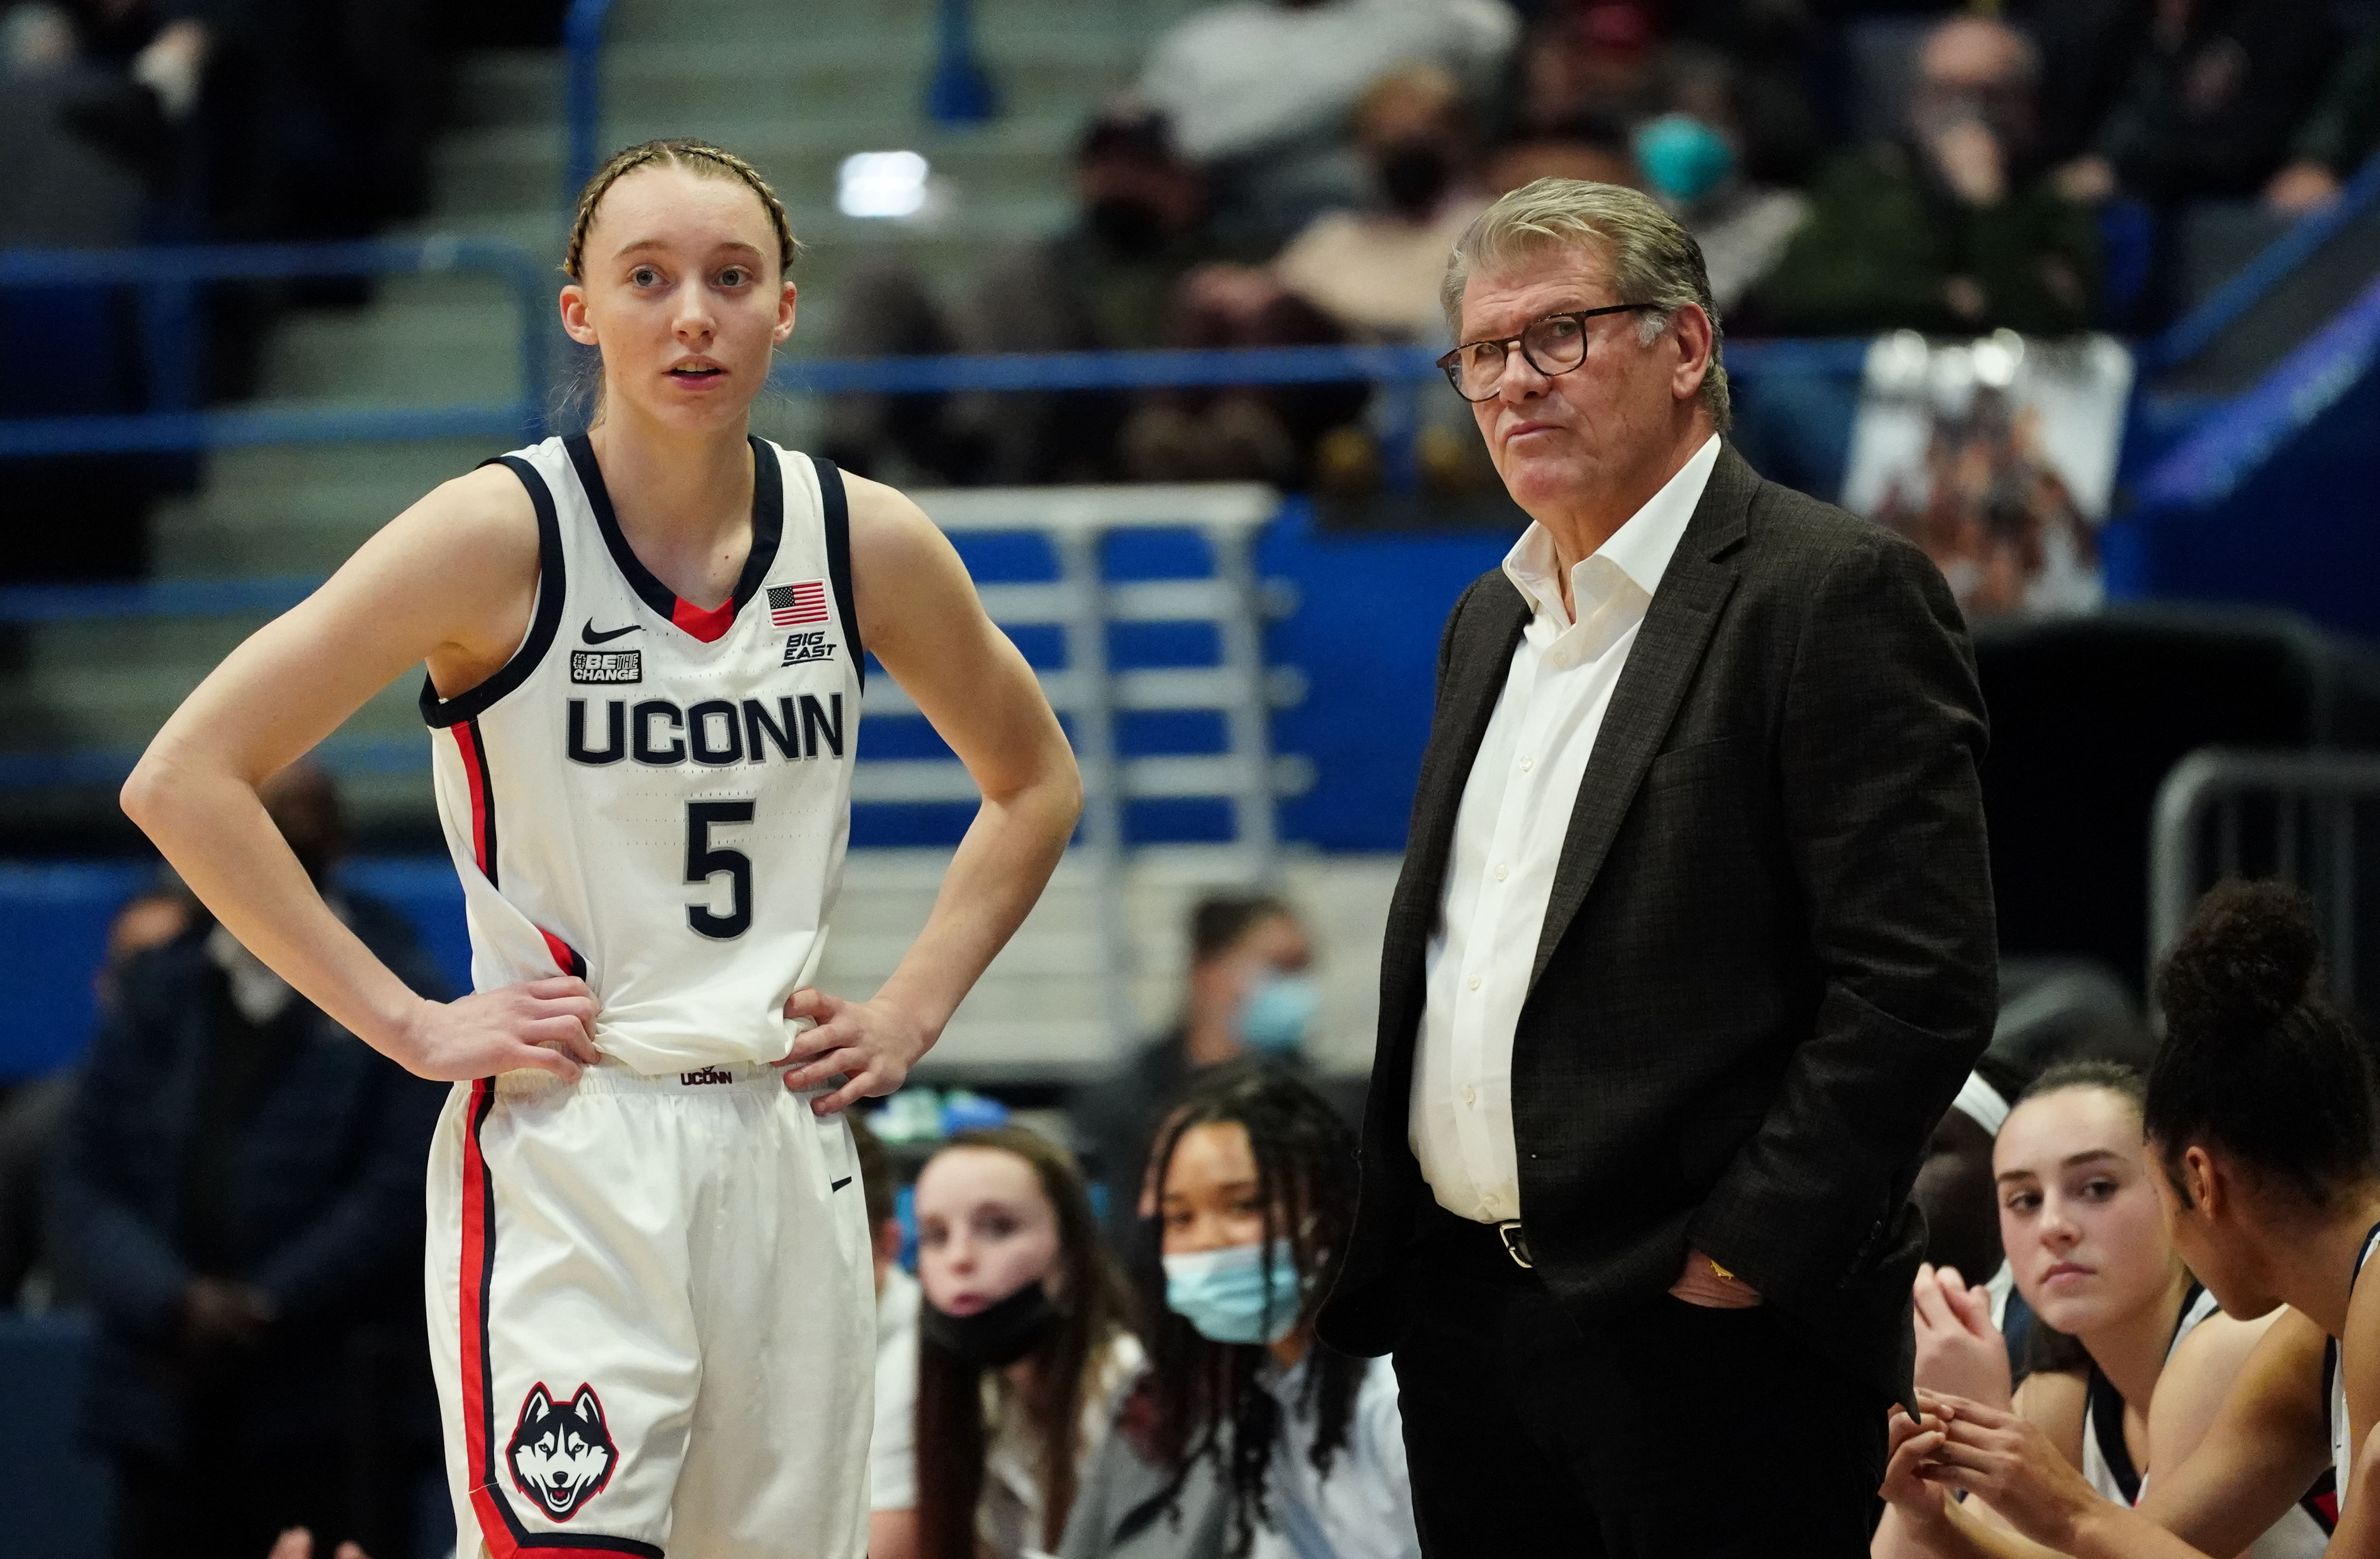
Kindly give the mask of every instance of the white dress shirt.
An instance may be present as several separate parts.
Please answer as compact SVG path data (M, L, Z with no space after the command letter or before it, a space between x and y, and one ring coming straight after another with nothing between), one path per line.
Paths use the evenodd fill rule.
M1437 925L1425 951L1426 1002L1416 1047L1408 1130L1410 1144L1439 1204L1462 1217L1491 1223L1522 1216L1512 1111L1512 1048L1562 847L1596 738L1642 621L1717 462L1721 441L1715 434L1645 504L1570 574L1576 620L1563 608L1552 538L1533 523L1507 555L1503 570L1533 610L1461 797Z

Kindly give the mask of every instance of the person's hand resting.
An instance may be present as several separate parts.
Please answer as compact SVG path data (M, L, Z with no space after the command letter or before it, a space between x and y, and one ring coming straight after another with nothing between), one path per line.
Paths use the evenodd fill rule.
M1924 1459L1921 1474L1947 1487L1985 1498L1996 1512L2026 1537L2061 1553L2076 1552L2078 1529L2086 1518L2110 1508L2038 1426L2010 1411L1961 1396L1937 1395L1921 1388L1918 1394L1921 1412L1944 1422L1942 1440Z
M1921 1264L1913 1285L1915 1347L1915 1383L1927 1390L1966 1397L2005 1409L2012 1399L2012 1381L2004 1337L1990 1319L1990 1294L1981 1286L1968 1286L1954 1268Z
M1898 1404L1888 1410L1888 1461L1878 1493L1921 1542L1940 1531L1949 1523L1947 1493L1941 1483L1927 1476L1927 1469L1944 1441L1945 1421L1930 1413L1913 1420Z
M1762 1304L1762 1297L1749 1285L1724 1270L1702 1251L1689 1247L1679 1276L1667 1292L1686 1303L1712 1309L1745 1309Z
M842 1085L810 1102L814 1113L822 1116L840 1111L864 1097L889 1094L902 1086L910 1070L937 1037L907 1013L884 1001L853 1002L806 987L794 993L784 1007L785 1017L809 1020L816 1025L798 1034L784 1061L795 1063L783 1074L784 1086L795 1092L822 1086L840 1074L844 1080Z

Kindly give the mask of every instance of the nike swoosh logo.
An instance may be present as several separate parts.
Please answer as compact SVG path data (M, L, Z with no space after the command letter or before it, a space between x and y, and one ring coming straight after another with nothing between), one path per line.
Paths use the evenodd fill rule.
M581 640L588 645L601 644L633 632L639 631L642 625L634 623L620 628L601 632L594 631L591 616L582 627Z
M842 1178L833 1180L831 1184L831 1191L836 1191L852 1182L850 1176Z

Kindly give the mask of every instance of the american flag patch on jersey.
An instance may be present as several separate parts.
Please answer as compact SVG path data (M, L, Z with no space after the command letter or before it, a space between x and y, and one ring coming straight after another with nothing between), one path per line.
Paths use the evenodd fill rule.
M767 593L771 622L776 628L827 622L826 582L820 580L769 587Z

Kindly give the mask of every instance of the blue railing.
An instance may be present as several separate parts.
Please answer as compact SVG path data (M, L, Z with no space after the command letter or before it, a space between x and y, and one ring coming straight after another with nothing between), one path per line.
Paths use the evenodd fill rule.
M215 447L358 440L399 441L463 436L542 437L550 394L551 273L523 248L509 242L432 236L410 241L175 247L103 250L0 249L0 288L124 287L138 299L140 352L151 412L0 419L0 458L193 450ZM200 379L199 310L203 288L212 283L474 272L494 274L508 284L520 301L523 320L517 342L522 392L514 401L394 408L246 407L212 411L196 410Z

